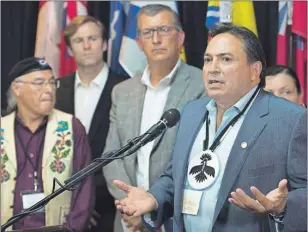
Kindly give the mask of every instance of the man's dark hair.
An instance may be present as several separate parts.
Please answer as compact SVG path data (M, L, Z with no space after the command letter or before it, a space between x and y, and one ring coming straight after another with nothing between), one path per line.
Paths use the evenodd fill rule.
M283 73L288 74L294 82L297 90L297 92L300 96L302 90L301 89L299 80L297 75L295 71L291 68L287 66L279 65L275 65L270 67L265 70L265 77L268 76L274 76L278 74Z
M260 81L259 85L260 87L264 87L265 83L265 75L266 61L265 54L260 41L254 33L248 29L244 27L237 26L229 23L218 23L209 33L212 38L218 35L223 33L227 33L232 35L236 37L242 41L244 46L244 50L247 56L247 60L249 64L259 61L261 62L262 66L262 68L260 76Z

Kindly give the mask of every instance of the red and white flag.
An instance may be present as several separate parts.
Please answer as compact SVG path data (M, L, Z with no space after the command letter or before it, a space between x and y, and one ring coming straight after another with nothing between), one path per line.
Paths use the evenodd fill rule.
M64 29L71 20L75 17L79 15L87 15L87 5L85 1L40 1L40 6L38 20L35 51L35 56L40 57L44 57L51 66L52 67L56 77L62 77L76 70L76 65L73 57L69 55L64 39L63 33Z
M288 2L283 1L279 1L278 6L279 10L278 21L278 27L277 44L276 63L282 65L288 65L288 59L289 43L289 39L291 35L289 32L288 27L289 27L288 23L289 19L288 17L288 13L290 10L290 4L288 4Z
M86 1L65 1L63 6L62 13L62 22L61 33L60 52L60 56L59 73L59 77L62 77L67 75L75 71L76 69L76 64L74 58L69 55L64 39L64 30L68 23L75 17L81 15L87 15L87 6Z
M299 78L300 84L304 94L303 95L303 101L306 105L307 101L307 2L305 1L294 1L293 4L293 11L292 28L292 32L296 35L295 40L296 40L295 57L295 70Z
M51 66L55 74L58 78L59 65L60 51L59 46L58 46L60 42L61 20L58 19L61 17L61 12L63 3L58 1L41 1L39 5L39 12L36 37L35 54L36 57L44 57Z

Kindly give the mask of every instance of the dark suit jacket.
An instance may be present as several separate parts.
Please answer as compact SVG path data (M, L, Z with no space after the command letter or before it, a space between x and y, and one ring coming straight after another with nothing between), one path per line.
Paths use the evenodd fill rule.
M109 73L107 81L99 100L93 116L90 128L88 135L90 144L92 151L92 155L93 159L96 158L101 157L105 146L105 141L108 133L109 125L109 113L111 106L111 93L114 86L127 78L119 76L113 74L109 69ZM55 108L71 114L75 114L74 105L74 96L75 92L74 89L75 77L75 73L70 75L62 78L59 78L60 82L60 87L57 91L56 96L57 99Z
M108 78L99 100L93 116L88 135L90 145L93 159L100 157L104 151L105 143L109 128L109 113L111 106L111 93L114 86L127 78L119 76L114 74L109 70ZM60 82L60 86L57 90L56 97L57 99L55 108L63 111L68 113L75 114L74 109L74 94L75 72L70 75L62 78L59 78ZM111 214L113 210L115 213L114 200L109 193L107 188L105 179L100 171L95 175L96 193L96 203L95 207L98 212L102 215L106 213ZM108 219L108 217L105 217L107 223L113 223L113 220ZM104 217L100 220L104 220Z

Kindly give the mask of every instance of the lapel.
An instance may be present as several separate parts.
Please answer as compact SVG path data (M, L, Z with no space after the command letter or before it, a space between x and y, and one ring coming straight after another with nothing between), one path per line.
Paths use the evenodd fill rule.
M169 91L167 100L164 109L163 113L164 112L169 109L174 108L178 108L180 101L182 98L185 91L189 84L190 76L185 63L183 62L182 61L180 66L176 72ZM152 151L152 154L162 139L164 135L164 133L163 133L155 139Z
M43 157L42 163L45 168L45 171L49 170L48 169L48 162L50 154L52 154L52 149L58 139L57 133L56 131L58 127L58 122L56 109L55 111L54 109L50 115L49 114L47 126L46 128L44 144Z
M261 89L258 95L247 114L240 129L234 144L231 150L225 169L219 192L214 215L213 220L213 226L218 215L224 204L242 168L245 163L245 161L249 154L251 149L262 131L265 127L267 123L266 118L262 117L268 114L269 110L269 95L265 94L266 93ZM246 141L248 145L245 149L241 148L241 143Z
M178 147L175 151L181 153L181 155L174 154L174 157L178 157L174 162L176 170L176 176L174 176L175 185L174 187L176 192L178 190L179 194L177 199L174 200L177 202L182 202L179 204L175 204L175 215L181 215L182 209L183 195L185 187L185 183L190 154L191 149L203 123L204 123L204 118L206 110L206 106L211 98L204 98L202 102L195 109L191 110L185 118L181 123L181 129L182 133L178 133L178 135L183 134L180 139Z
M130 99L132 100L132 104L130 104L131 110L129 110L127 116L133 123L129 123L130 128L133 133L132 136L132 138L139 136L140 132L141 120L143 108L144 100L146 91L146 87L140 82L142 81L138 81L136 87L136 91L133 91L131 94Z
M56 108L58 108L63 111L74 115L75 111L74 108L74 104L75 84L75 73L74 73L67 77L65 77L61 80L60 78L60 85L63 85L63 88L60 87L61 93L60 91L57 95L57 105L61 106Z
M127 132L131 132L131 134L127 133L127 139L131 139L136 137L139 136L140 132L141 121L143 108L144 100L146 91L146 87L141 83L141 77L133 77L136 78L135 87L136 85L135 90L128 93L127 100L131 100L130 101L127 105L130 109L126 109L125 126ZM137 153L135 153L125 158L132 166L131 170L135 171Z
M115 83L114 77L110 76L110 70L109 72L106 84L102 92L93 115L89 131L89 135L88 136L91 144L92 139L94 138L96 133L100 127L101 123L108 119L109 115L109 107L110 105L108 101L110 101L110 93Z

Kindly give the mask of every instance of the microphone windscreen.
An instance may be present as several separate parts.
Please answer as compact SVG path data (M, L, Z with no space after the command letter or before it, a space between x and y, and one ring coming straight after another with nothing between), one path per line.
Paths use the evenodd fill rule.
M162 120L166 121L166 126L167 124L168 128L170 128L176 125L179 120L180 120L180 112L176 109L170 109L166 111L165 111L162 116L161 120Z

